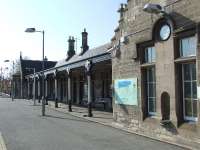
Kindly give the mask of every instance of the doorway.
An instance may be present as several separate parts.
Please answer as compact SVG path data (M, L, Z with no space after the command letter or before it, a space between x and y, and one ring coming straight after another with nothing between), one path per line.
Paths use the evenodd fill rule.
M170 120L170 97L168 93L167 92L163 92L161 96L161 106L162 120Z

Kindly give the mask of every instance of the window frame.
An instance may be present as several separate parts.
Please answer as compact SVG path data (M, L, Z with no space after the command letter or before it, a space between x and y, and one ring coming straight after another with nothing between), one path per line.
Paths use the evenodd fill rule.
M155 116L156 114L156 105L157 107L156 103L156 76L155 72L156 74L155 70L155 66L151 66L151 67L144 68L146 69L146 85L145 83L146 87L146 93L147 91L146 98L148 105L148 109L147 107L148 111L148 115L151 116ZM149 96L150 94L149 90L150 84L154 84L152 85L155 86L155 88L153 92L155 92L155 97L151 97ZM150 99L154 99L155 106L154 110L155 108L155 112L150 111ZM149 71L150 69L154 71L154 81L149 81Z
M194 80L191 78L191 80L185 80L184 77L185 77L184 74L184 65L194 64L195 66L195 70L196 68L196 63L183 63L181 64L182 70L182 86L183 94L182 92L183 96L182 94L183 98L183 116L185 121L189 121L196 122L198 121L198 104L197 107L197 117L194 116L193 111L193 101L197 101L198 103L198 98L196 98L196 99L192 97L189 101L192 101L192 117L190 116L186 116L186 112L185 108L186 104L185 103L186 99L190 99L189 98L185 98L185 82L186 82L190 83L191 89L190 88L191 92L191 95L193 95L193 88L192 84L193 85L192 83L195 81L197 84L197 77L196 75L196 80ZM190 67L190 75L192 78L192 70Z
M155 68L155 93L156 91L156 65L155 67L156 61L156 54L155 41L151 40L152 41L147 41L142 43L138 43L137 46L137 51L139 55L140 65L141 72L142 74L141 85L142 85L141 89L142 95L141 99L142 99L143 111L143 119L150 117L150 118L156 116L157 112L156 114L157 109L156 108L157 103L156 92L155 95L155 112L153 113L149 113L149 104L147 92L148 92L147 85L147 69L153 67ZM154 47L155 51L155 60L152 62L145 62L145 49L149 48L147 47Z

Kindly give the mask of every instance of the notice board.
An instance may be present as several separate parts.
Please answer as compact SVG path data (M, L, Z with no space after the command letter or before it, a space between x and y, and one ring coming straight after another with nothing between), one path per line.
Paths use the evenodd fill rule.
M133 105L138 105L138 99L137 101L138 96L137 95L138 91L137 82L137 78L131 78L127 79L118 79L114 81L114 90L115 104Z

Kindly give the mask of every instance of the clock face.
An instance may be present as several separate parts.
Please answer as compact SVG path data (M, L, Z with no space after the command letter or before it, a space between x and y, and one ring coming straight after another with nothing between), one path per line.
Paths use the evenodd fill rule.
M171 33L171 29L169 25L166 24L162 26L160 30L160 36L161 40L166 40L170 37Z

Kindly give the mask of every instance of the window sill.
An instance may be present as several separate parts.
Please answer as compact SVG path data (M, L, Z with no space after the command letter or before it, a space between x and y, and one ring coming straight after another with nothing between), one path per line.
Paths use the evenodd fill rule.
M156 116L156 114L152 115L149 115L148 118L155 119L160 119L160 117Z
M151 62L153 63L147 63L141 64L142 69L144 67L148 67L155 66L155 62Z
M148 116L144 119L144 123L153 124L158 124L156 125L160 124L160 118L157 116Z
M190 62L195 62L196 60L196 56L191 56L189 57L182 57L175 59L175 63L179 63Z

